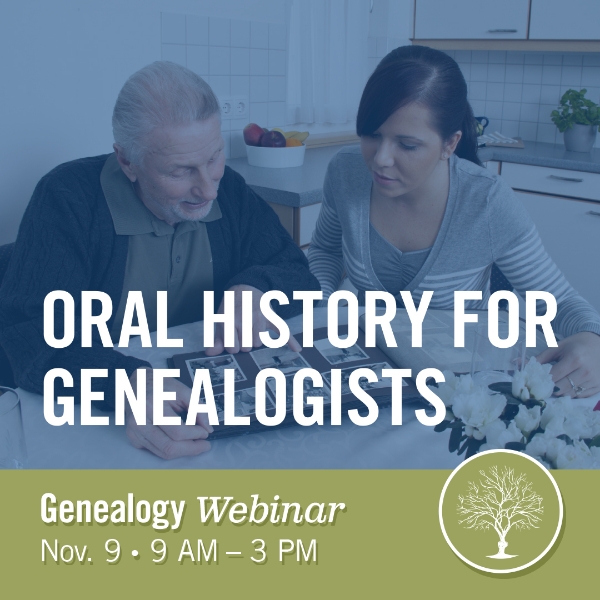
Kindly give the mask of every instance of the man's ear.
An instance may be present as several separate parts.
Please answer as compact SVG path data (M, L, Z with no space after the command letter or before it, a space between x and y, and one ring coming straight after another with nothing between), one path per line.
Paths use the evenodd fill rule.
M123 149L115 143L113 147L117 159L122 170L129 180L134 184L138 177L135 168L129 160L125 156Z
M459 142L462 137L462 131L458 131L451 135L444 145L442 156L442 158L449 158L454 152Z

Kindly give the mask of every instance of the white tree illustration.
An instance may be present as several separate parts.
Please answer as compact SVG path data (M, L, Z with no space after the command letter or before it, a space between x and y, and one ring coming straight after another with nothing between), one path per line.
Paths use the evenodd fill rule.
M488 558L505 559L512 558L518 555L509 555L505 553L507 545L506 537L511 528L526 530L539 527L543 510L542 502L543 498L532 489L532 485L523 473L516 476L513 469L505 467L499 470L497 466L491 466L488 474L483 470L479 471L482 477L479 482L469 482L466 496L459 495L457 509L460 524L469 529L480 530L494 529L499 536L498 553Z

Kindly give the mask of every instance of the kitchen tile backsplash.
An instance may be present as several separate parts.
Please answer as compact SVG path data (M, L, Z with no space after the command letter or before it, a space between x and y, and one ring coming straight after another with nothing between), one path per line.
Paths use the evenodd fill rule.
M550 114L557 106L561 96L569 88L580 89L587 88L587 96L596 103L600 102L600 54L517 52L489 52L447 51L459 64L469 87L469 97L475 113L488 116L490 120L489 128L492 132L497 130L509 136L519 136L526 140L553 143L562 143L562 135L551 121ZM485 66L487 66L487 85L484 96L479 80ZM474 72L480 75L474 79ZM600 138L596 143L600 148Z
M281 24L169 13L161 13L161 57L188 67L208 82L218 97L246 97L249 101L248 115L243 118L223 119L223 133L227 157L232 158L246 155L242 132L245 125L252 121L268 127L283 126L285 122L285 109L287 58L287 35L285 27Z
M562 144L562 135L550 119L550 112L556 108L563 93L568 89L587 89L587 97L600 104L600 53L563 53L450 50L446 52L457 61L468 84L469 98L476 116L487 116L490 120L488 131L499 131L508 136L519 136L526 140ZM372 71L385 54L399 45L400 41L390 38L370 38L368 47L370 67ZM600 147L600 135L597 135L596 147Z
M246 97L249 101L248 115L243 118L222 120L227 157L245 156L242 132L243 126L252 121L268 127L283 126L285 121L287 58L286 28L281 24L169 13L161 13L161 36L162 58L186 66L204 78L219 97L230 96ZM600 53L562 53L449 50L448 54L457 61L468 84L469 99L476 115L490 118L489 131L501 131L504 135L521 137L525 140L562 144L562 136L550 119L550 112L557 107L561 95L569 88L588 89L587 97L600 103ZM369 65L372 71L384 55L402 43L400 39L372 37L368 40ZM595 145L600 148L600 135Z

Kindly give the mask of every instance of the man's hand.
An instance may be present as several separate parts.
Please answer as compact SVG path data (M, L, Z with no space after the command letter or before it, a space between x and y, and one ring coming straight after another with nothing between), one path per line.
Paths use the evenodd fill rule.
M555 383L559 388L558 395L568 395L573 397L586 398L600 392L600 336L590 332L581 332L559 341L557 348L549 348L540 354L537 359L541 364L556 361L550 372Z
M262 313L260 309L260 302L263 292L251 286L245 285L236 285L229 289L235 292L235 326L234 345L230 347L225 348L224 343L224 331L223 324L217 324L215 335L215 342L214 347L205 349L205 354L209 356L215 356L220 354L225 350L232 354L240 352L248 352L255 348L263 346L258 333L271 329L275 329L273 325ZM252 304L252 346L241 347L242 335L242 291L253 291ZM294 337L291 335L287 345L294 351L300 352L302 348ZM224 311L224 301L222 301L218 311L221 315Z
M206 439L213 430L206 414L198 415L196 425L164 425L158 426L153 424L153 381L151 369L140 370L146 374L146 425L138 425L135 420L129 403L126 403L126 433L132 445L137 448L144 448L164 459L171 459L180 457L197 455L209 450L211 446ZM175 416L183 412L182 420L185 424L185 414L189 406L191 389L175 379L167 377L164 381L164 391L176 391L176 400L163 403L163 412L165 416ZM137 390L137 372L130 377L133 389Z

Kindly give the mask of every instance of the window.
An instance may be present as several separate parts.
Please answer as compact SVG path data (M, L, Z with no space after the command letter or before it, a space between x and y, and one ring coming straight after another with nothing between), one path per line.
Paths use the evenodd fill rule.
M368 50L367 45L369 21L369 0L293 0L290 13L287 96L287 124L325 125L330 124L336 125L349 124L344 129L353 128L361 94L368 76Z

